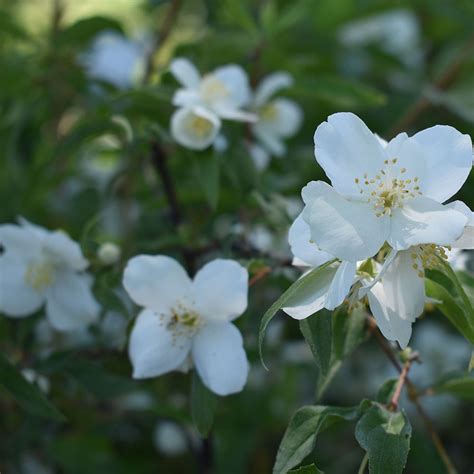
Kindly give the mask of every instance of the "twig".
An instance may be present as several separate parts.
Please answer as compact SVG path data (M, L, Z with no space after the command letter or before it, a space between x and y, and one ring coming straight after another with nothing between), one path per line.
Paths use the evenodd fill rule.
M471 35L466 42L459 53L448 67L444 73L433 85L436 90L442 91L447 89L457 78L465 61L473 51L474 47L474 35ZM388 132L388 136L392 137L408 129L424 111L432 105L431 99L425 95L421 95L420 97L393 126Z
M399 377L396 388L389 404L389 409L393 410L397 409L402 390L407 380L408 373L414 360L418 360L418 354L415 354L410 357L404 365Z
M424 410L419 400L420 395L416 387L405 373L404 382L407 386L409 391L409 399L415 406L419 415L423 422L426 429L430 435L433 443L444 464L448 474L457 474L457 471L448 454L431 420ZM396 357L385 339L380 333L373 318L368 318L368 325L369 329L374 336L379 345L400 374L402 374L404 369L397 360Z
M254 276L249 280L248 286L250 287L257 283L259 281L264 278L271 273L271 267L265 266L256 272Z
M159 33L156 36L150 52L147 58L143 80L143 84L146 84L150 79L153 72L154 62L154 57L169 36L177 19L182 4L182 0L171 0L171 2Z

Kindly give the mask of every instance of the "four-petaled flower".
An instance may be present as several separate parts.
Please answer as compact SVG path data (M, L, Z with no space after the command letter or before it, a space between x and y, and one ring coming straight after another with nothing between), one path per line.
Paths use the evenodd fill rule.
M153 256L141 255L130 259L125 270L123 284L132 299L144 308L137 318L130 337L129 353L133 367L133 378L146 378L158 376L174 370L185 370L193 362L204 384L215 393L223 396L241 391L246 383L248 371L248 363L241 334L231 321L241 315L247 308L248 271L235 261L220 259L213 260L200 269L192 281L178 262L164 255Z
M91 291L92 280L84 271L89 264L83 256L79 245L61 231L49 231L20 218L20 226L7 224L0 226L0 242L5 252L0 257L0 311L11 317L24 317L34 313L46 302L46 314L49 321L54 328L61 331L67 331L83 327L95 321L99 314L99 306Z

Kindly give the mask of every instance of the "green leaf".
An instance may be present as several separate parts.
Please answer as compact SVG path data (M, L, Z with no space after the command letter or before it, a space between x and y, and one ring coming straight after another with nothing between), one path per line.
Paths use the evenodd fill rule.
M290 421L279 447L275 463L273 470L273 474L281 474L286 473L301 462L313 451L318 434L337 422L342 421L354 421L359 417L360 411L359 407L346 408L325 406L306 406L299 409L294 415Z
M58 421L65 421L66 419L44 396L38 387L33 384L29 383L17 369L0 353L0 384L19 404L23 409L33 415Z
M201 436L206 437L209 435L213 424L215 412L217 404L217 396L205 387L196 371L194 371L192 379L191 396L191 414L194 423Z
M472 321L472 316L469 311L464 308L460 300L455 300L452 293L442 285L426 277L425 284L426 292L427 296L441 302L436 305L440 310L451 322L463 336L472 343L474 344L474 329Z
M471 358L469 363L468 370L470 373L474 368L474 350L471 355Z
M328 374L330 367L332 348L332 313L326 310L322 310L317 313L307 318L300 321L300 329L308 344L312 352L316 362L320 369L322 374L324 375Z
M123 34L123 29L119 22L114 19L101 16L93 16L91 17L81 19L61 31L59 40L62 45L70 43L76 45L84 44L90 41L99 33L105 31L115 31Z
M470 401L474 401L474 377L467 375L465 376L457 377L452 379L446 380L439 384L432 387L433 393L438 394L442 393L446 393L451 394L461 399Z
M376 401L382 404L389 404L395 391L398 382L398 378L393 378L384 382L380 388L378 392L376 397Z
M411 426L404 412L391 412L381 405L374 403L361 418L356 426L355 436L361 447L368 453L369 459L369 470L371 474L398 474L402 473L407 460L408 453L410 448L411 430Z
M219 198L220 168L220 155L216 152L211 152L213 153L203 154L195 157L194 162L198 178L207 201L212 210L216 209L218 204Z
M300 278L289 287L271 306L265 313L262 318L259 329L258 342L260 358L265 368L267 368L263 359L263 341L266 329L268 325L278 311L292 298L296 298L305 292L317 283L318 279L323 275L323 271L331 264L335 262L335 259L312 270Z
M320 470L316 467L314 463L313 464L307 465L296 469L292 469L289 473L298 474L324 474L324 472Z

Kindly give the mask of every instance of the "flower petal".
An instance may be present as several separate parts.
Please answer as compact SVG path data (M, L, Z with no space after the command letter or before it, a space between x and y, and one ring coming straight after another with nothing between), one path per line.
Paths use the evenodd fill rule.
M277 133L269 127L263 126L258 122L252 127L253 134L271 154L277 156L282 156L286 151L286 147Z
M272 127L281 137L289 137L295 134L301 126L303 115L301 107L293 101L285 98L278 98L271 103L275 108L277 113L275 115L274 119L270 121L265 121L265 124Z
M424 195L439 202L443 202L455 194L465 182L472 168L472 143L470 137L449 126L438 125L417 133L412 137L420 146L424 152L426 165L426 174L421 177Z
M301 320L306 318L319 311L325 307L329 290L338 269L338 265L332 265L320 270L319 277L311 286L307 285L303 290L298 292L297 295L290 298L282 309L286 313L295 319Z
M254 163L257 170L262 171L267 168L270 161L270 156L268 152L264 148L259 145L255 143L247 143L249 153Z
M429 198L423 196L419 196L409 201L401 208L394 209L391 218L391 230L388 238L388 242L395 250L403 250L415 245L428 243L440 245L451 245L461 236L467 219L461 212L449 208Z
M329 254L320 250L314 242L311 242L310 228L303 218L302 213L300 213L291 226L288 235L288 239L293 255L301 262L300 265L317 267L331 260L333 257Z
M332 310L341 305L347 296L355 279L357 266L357 262L342 262L339 266L332 282L329 288L325 304L325 309Z
M62 263L66 263L71 268L77 271L85 270L88 266L88 262L83 256L81 248L78 243L72 240L68 235L61 231L56 231L52 232L49 232L43 242L44 250L56 260Z
M202 150L208 147L213 143L217 136L221 127L221 121L215 114L208 111L202 107L194 107L192 108L182 108L175 111L171 119L171 132L176 142L187 148L194 150Z
M191 343L192 339L187 331L179 331L173 332L168 329L168 318L158 314L150 310L143 310L138 316L133 327L130 337L129 348L129 355L133 368L133 378L144 378L155 377L171 371L176 370L184 363L191 347Z
M43 295L37 292L31 287L25 283L25 277L27 269L27 263L14 252L8 252L0 257L0 311L11 317L25 317L37 311L42 305L44 301Z
M412 267L413 263L410 250L398 253L386 271L380 282L373 286L368 295L370 306L382 332L387 339L398 341L402 348L407 346L411 334L411 323L423 313L425 298L424 279L417 275L417 271Z
M169 257L162 255L153 256L145 255L141 255L133 258L128 262L124 272L123 284L126 290L134 302L140 305L151 309L159 313L168 314L179 304L186 306L191 303L192 282L183 267L175 260Z
M247 74L242 67L232 64L220 67L214 70L215 71L211 74L225 85L230 95L228 98L229 103L233 104L236 109L246 105L250 102L251 95L249 82Z
M247 309L248 281L248 273L246 269L235 261L223 259L216 259L203 266L197 273L193 282L193 291L196 311L204 318L211 321L222 320L231 320L241 315Z
M282 89L287 88L292 86L293 82L292 76L285 72L276 72L265 77L260 83L257 88L255 92L254 99L254 103L257 108L267 102L275 93Z
M379 250L385 241L388 234L388 221L385 216L377 217L370 206L366 202L352 201L346 199L335 191L331 186L321 181L312 181L301 192L306 205L303 211L303 218L309 225L312 239L320 249L340 259L353 262L371 257Z
M192 351L194 363L202 381L209 389L220 396L224 396L239 392L243 389L247 380L249 365L243 345L242 335L232 323L221 322L204 326L196 335L193 340Z
M6 224L0 226L0 244L4 249L5 252L18 254L16 256L23 258L36 255L41 250L41 240L36 238L35 234L28 229L16 225Z
M62 272L57 275L54 284L46 291L46 311L49 322L56 329L60 331L67 331L82 328L97 320L99 315L100 307L93 295L91 289L91 280L88 275L78 274L71 272Z
M214 108L216 112L221 118L231 120L242 122L257 122L258 118L255 114L234 108L233 106L223 105L225 104L218 104Z
M188 59L182 58L176 58L171 62L170 67L170 71L179 82L184 86L188 88L197 88L201 79L200 75L198 71L194 65Z
M360 192L354 180L361 177L366 173L371 176L375 176L379 171L385 158L384 148L375 135L367 127L362 120L352 113L337 113L330 116L327 121L319 125L314 135L315 151L316 160L323 168L335 189L342 194L355 195Z
M466 225L461 236L452 244L453 248L466 249L474 249L474 212L471 211L467 205L460 201L454 201L454 202L447 204L446 207L457 210L465 215L468 220Z

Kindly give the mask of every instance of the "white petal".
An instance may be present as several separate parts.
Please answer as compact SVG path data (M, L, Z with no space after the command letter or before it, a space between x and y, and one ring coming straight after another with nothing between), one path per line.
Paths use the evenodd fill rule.
M338 265L332 265L321 270L320 269L319 278L314 282L312 286L307 285L303 291L299 291L297 296L291 298L287 301L286 306L282 308L285 313L294 318L300 320L308 317L324 308L326 303L329 290L338 268Z
M177 369L183 364L191 348L191 338L189 333L185 331L179 331L173 332L168 329L168 317L160 315L150 310L144 310L138 316L133 327L130 337L129 348L129 354L133 368L133 378L146 378L158 376Z
M397 340L403 349L407 346L411 333L411 323L423 313L425 298L424 279L418 276L417 272L412 268L413 262L410 249L398 253L392 263L387 269L381 281L375 285L368 294L371 309L384 336L392 340Z
M329 254L320 250L311 240L310 228L303 218L301 212L291 226L289 231L288 238L292 253L297 258L306 266L310 266L317 267L331 260L333 257Z
M335 189L344 194L351 195L358 195L359 189L354 180L361 177L366 173L371 176L375 176L381 168L385 159L385 153L383 147L377 138L357 116L351 113L337 113L330 116L327 122L323 122L317 129L314 135L315 151L316 159L323 168Z
M277 92L282 89L287 88L292 86L293 82L292 76L285 72L277 72L272 74L265 77L260 83L255 92L254 101L255 106L259 107L265 103Z
M61 231L48 232L48 233L43 242L43 247L45 252L56 261L62 264L65 264L69 267L77 271L82 271L88 267L88 262L84 257L81 249L78 243L72 240L68 235Z
M175 141L187 148L194 150L202 150L210 146L216 138L219 132L221 125L220 119L214 114L201 107L195 107L193 108L186 108L178 109L173 115L171 119L171 132Z
M330 286L325 304L325 309L332 310L341 305L347 296L355 279L357 264L356 262L342 262L339 266L332 282Z
M312 181L301 192L306 205L303 211L303 218L309 225L312 239L320 249L340 259L353 262L371 257L379 250L385 241L388 234L388 221L384 216L377 217L370 206L366 202L351 201L346 199L339 194L328 184L321 181Z
M425 155L426 167L426 174L422 177L423 189L425 195L439 202L443 202L452 196L459 190L466 180L472 168L472 143L469 136L462 134L453 127L440 125L421 131L412 137L421 147Z
M11 252L0 256L0 311L11 317L22 317L30 315L39 309L44 301L43 296L25 283L25 277L27 269L27 263L15 253Z
M241 66L231 64L216 69L212 74L215 77L225 85L230 94L229 103L233 104L236 109L246 105L250 102L251 93L250 92L250 87L247 74Z
M249 365L243 345L243 339L238 329L231 323L217 323L204 326L194 337L192 348L193 359L202 382L212 391L220 396L224 396L239 392L243 389L247 380Z
M268 122L264 121L266 125L272 128L282 137L290 137L296 133L300 127L303 118L303 114L301 108L294 101L283 98L278 98L270 103L275 107L277 113L275 115L274 119Z
M41 248L41 239L36 238L36 235L28 229L16 225L6 224L0 226L0 244L4 249L5 252L14 253L21 257L25 258L37 254Z
M277 156L283 156L286 151L286 147L280 137L275 131L268 127L262 125L258 121L252 128L254 135L271 154Z
M391 219L391 231L387 242L396 250L403 250L415 245L428 243L440 245L449 245L454 243L462 234L467 218L461 213L424 196L419 196L409 201L401 208L394 209Z
M201 78L199 73L195 66L188 60L184 58L176 58L171 62L170 66L170 70L176 79L178 81L184 86L188 88L197 88L199 84Z
M169 257L161 255L155 256L141 255L133 258L129 261L124 271L123 285L130 296L137 304L151 309L159 313L168 314L179 305L186 307L193 302L191 300L192 282L186 272L177 261Z
M262 171L268 166L270 159L270 154L262 147L254 143L249 143L248 146L249 153L254 163L257 170Z
M82 328L97 320L99 314L100 308L92 293L90 286L91 280L87 275L78 274L71 272L62 272L57 275L54 284L46 291L46 311L49 322L56 329L60 331L67 331Z
M174 106L181 107L191 108L195 106L199 106L202 101L198 91L189 89L180 89L175 92L172 99L172 103Z
M233 106L221 105L215 107L215 111L221 118L231 120L242 122L257 122L258 118L255 114L234 108Z
M474 249L474 214L467 205L460 201L454 201L454 202L447 204L446 207L457 210L465 215L468 220L466 225L461 236L456 241L452 246L455 248L464 249Z
M222 320L231 320L241 315L247 309L248 279L248 273L246 269L234 260L216 259L202 267L197 273L193 282L193 291L196 311L204 318L211 321Z

